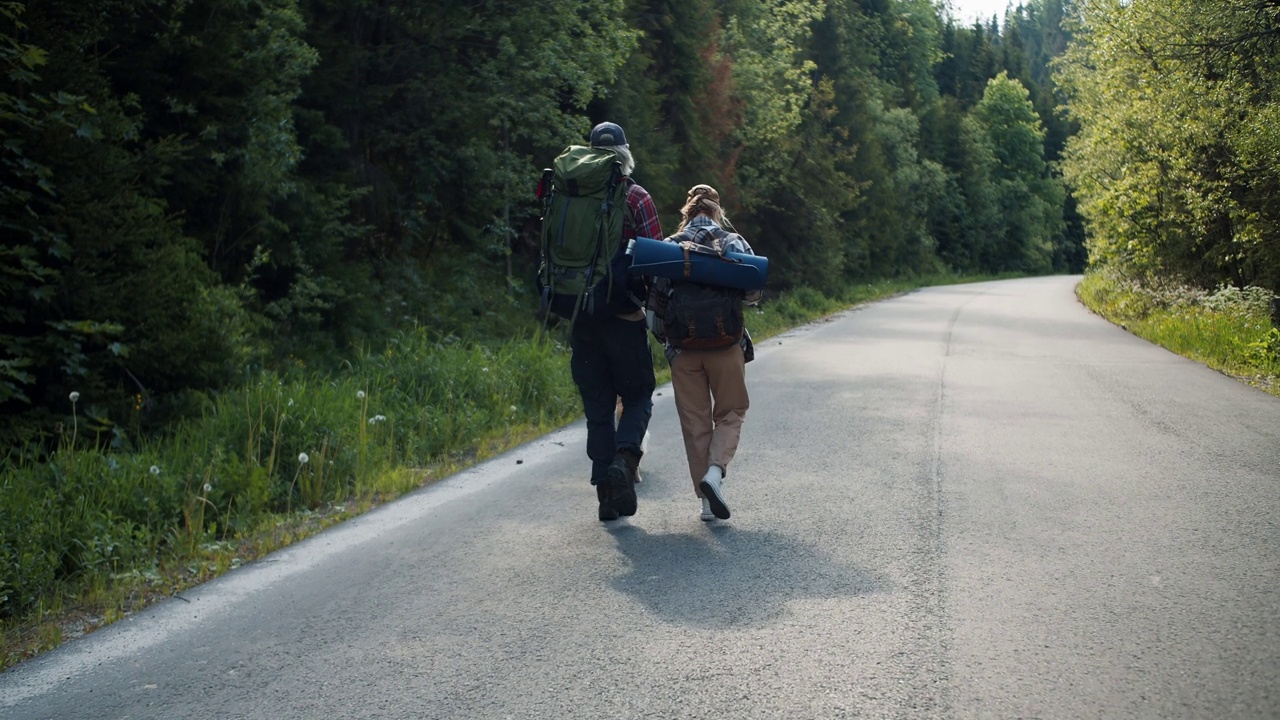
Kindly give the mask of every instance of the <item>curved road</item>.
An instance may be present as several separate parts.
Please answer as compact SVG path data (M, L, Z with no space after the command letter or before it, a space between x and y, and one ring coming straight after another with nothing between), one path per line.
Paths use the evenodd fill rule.
M732 521L699 522L668 386L659 389L637 516L602 526L587 482L583 424L578 423L0 674L0 718L81 718L1265 718L1280 717L1280 400L1144 342L1090 314L1072 295L1077 278L1058 277L933 288L878 302L763 343L749 370L752 407L727 485Z

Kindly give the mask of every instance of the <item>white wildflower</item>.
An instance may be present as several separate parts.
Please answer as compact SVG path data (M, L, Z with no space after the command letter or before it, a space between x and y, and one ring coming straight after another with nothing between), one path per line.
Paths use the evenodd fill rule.
M77 391L72 391L69 395L70 402L74 403L78 402L81 394Z
M208 483L204 483L203 488L204 492L207 493L211 491L212 489L212 485Z
M387 419L384 415L379 414L372 417L368 421L370 425L374 425Z
M152 465L149 470L152 475L157 476L159 475L161 471L158 465Z
M361 390L357 392L357 398L359 399L363 399L366 397L366 393L362 390Z
M309 462L309 457L305 452L298 455L298 462L301 464L305 464Z

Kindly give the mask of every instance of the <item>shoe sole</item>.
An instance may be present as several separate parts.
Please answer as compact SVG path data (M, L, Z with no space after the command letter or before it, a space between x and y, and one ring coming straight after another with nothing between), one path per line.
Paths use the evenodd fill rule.
M608 475L612 493L611 503L621 516L632 516L636 514L637 508L637 499L632 481L625 469L611 465L608 470Z
M730 510L722 497L712 485L704 480L700 482L699 487L703 494L707 499L711 507L712 512L715 517L723 520L730 518Z

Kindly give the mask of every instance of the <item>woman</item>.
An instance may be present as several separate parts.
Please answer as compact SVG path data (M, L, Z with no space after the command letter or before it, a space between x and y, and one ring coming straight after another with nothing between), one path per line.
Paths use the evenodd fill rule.
M751 339L744 329L741 341L728 347L711 350L677 349L665 338L665 352L671 367L673 389L695 493L701 501L701 519L705 521L730 518L723 485L728 466L735 454L749 402L745 379L745 364L752 356ZM718 193L713 187L699 184L689 190L686 203L681 211L682 221L676 234L664 240L677 243L691 241L717 245L721 252L754 254L746 240L734 232L720 204ZM759 301L761 292L743 293L742 301L750 305Z

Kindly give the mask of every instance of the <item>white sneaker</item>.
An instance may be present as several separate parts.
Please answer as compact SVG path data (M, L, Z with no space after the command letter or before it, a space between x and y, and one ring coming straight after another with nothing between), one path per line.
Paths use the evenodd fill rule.
M723 478L721 468L713 465L709 469L699 485L701 491L715 517L723 520L730 518L730 510L725 501L722 488Z
M704 497L705 498L701 498L701 510L700 519L705 522L713 521L715 517L713 513L708 499Z

